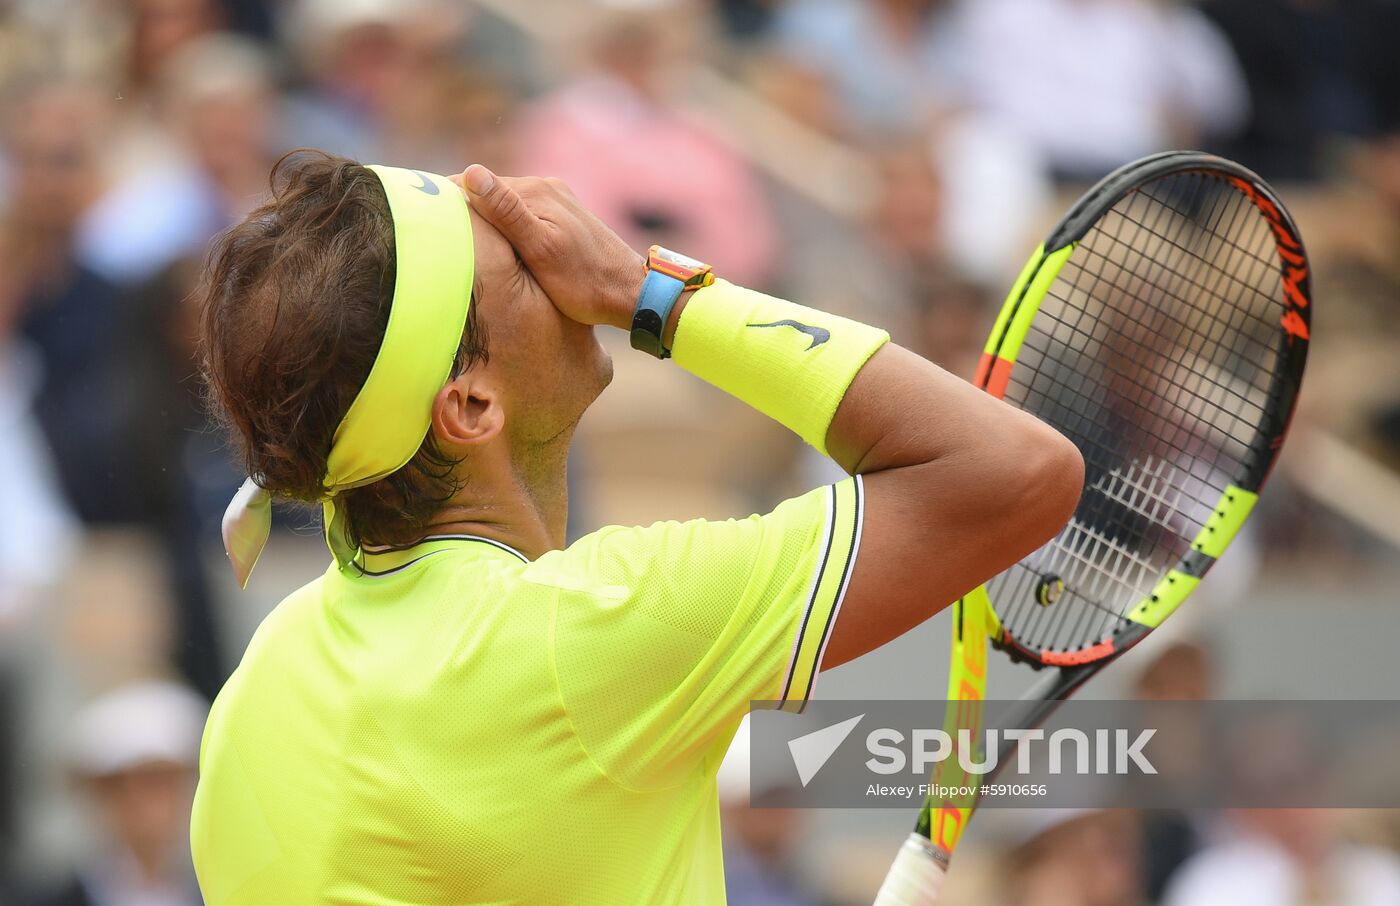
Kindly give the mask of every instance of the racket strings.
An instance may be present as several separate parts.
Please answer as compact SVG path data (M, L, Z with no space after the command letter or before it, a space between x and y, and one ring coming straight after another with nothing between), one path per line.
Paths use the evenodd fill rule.
M1134 219L1129 210L1113 213L1122 216L1151 237L1161 240L1162 244L1182 253L1192 267L1206 266L1210 269L1214 286L1208 287L1198 282L1196 287L1223 301L1229 301L1220 284L1229 283L1233 291L1256 295L1265 295L1260 289L1260 278L1277 272L1277 260L1269 260L1227 238L1214 248L1215 258L1208 260L1189 247L1180 244L1174 237L1159 232L1150 224ZM1192 214L1175 207L1162 199L1145 192L1132 200L1149 199L1143 204L1153 207L1159 215L1170 213L1183 218L1193 218ZM1237 255L1251 264L1251 273L1242 277L1231 270L1223 267L1220 257L1225 255ZM1238 219L1251 207L1246 204L1230 205L1233 221L1226 229L1236 229ZM1160 250L1149 249L1147 254L1165 268L1170 259L1157 257ZM1206 225L1207 230L1219 230L1219 225Z
M1162 563L1147 559L1126 544L1076 519L1068 528L1068 546L1077 545L1082 548L1087 544L1094 553L1093 561L1080 557L1090 568L1090 581L1066 579L1066 586L1083 590L1075 593L1089 609L1059 611L1048 619L1060 621L1055 630L1070 640L1092 636L1096 642L1108 631L1116 629L1123 612L1103 602L1122 601L1138 601L1147 596L1162 571ZM1156 524L1170 534L1162 536L1175 538L1179 528L1164 515ZM1089 491L1102 493L1111 503L1115 497L1097 482ZM1164 481L1174 492L1179 505L1185 491L1174 483ZM1165 460L1160 460L1157 468L1171 468ZM1107 614L1109 619L1091 620L1097 614ZM1139 499L1151 499L1153 492L1144 492ZM1043 611L1037 624L1044 625ZM1184 544L1173 552L1184 552ZM1164 491L1159 499L1169 499Z
M1203 343L1218 345L1227 337L1243 345L1232 350L1237 356L1251 350L1256 355L1246 356L1248 362L1258 368L1271 371L1278 351L1268 341L1278 333L1270 323L1266 334L1256 337L1243 330L1243 316L1248 312L1220 292L1217 279L1212 287L1173 268L1169 257L1150 251L1138 251L1138 265L1147 269L1141 280L1149 287L1160 286L1164 274L1188 285L1189 289L1205 293L1224 310L1224 314L1211 307L1196 307L1197 313L1210 321L1204 326L1178 321L1177 326ZM1099 280L1114 285L1114 281L1103 269L1093 270L1090 265L1107 261L1126 270L1126 262L1112 262L1103 250L1091 248L1081 267ZM1157 236L1153 225L1134 218L1131 211L1115 211L1107 215L1105 228L1124 225ZM1271 296L1258 288L1258 284L1278 286L1277 267L1246 289L1259 302L1269 306L1278 294ZM1216 275L1228 272L1218 260L1207 260L1181 247L1178 243L1169 241L1167 245L1173 250L1182 250L1194 257L1193 268L1210 268ZM1166 315L1138 292L1119 285L1119 290L1160 318ZM1180 214L1171 206L1163 205L1158 208L1158 215L1170 211ZM1178 299L1184 295L1173 287L1171 294ZM1129 200L1142 201L1144 196L1138 195ZM1121 225L1111 222L1119 218L1125 222ZM1235 214L1248 204L1241 204ZM1242 402L1249 401L1237 394ZM1217 255L1227 252L1218 249ZM1089 287L1091 293L1098 287Z
M1228 348L1196 331L1193 337L1176 337L1178 350L1184 357L1165 362L1166 373L1143 374L1135 368L1137 360L1127 359L1123 364L1110 358L1100 366L1116 384L1121 401L1135 411L1130 414L1135 418L1159 417L1165 413L1184 420L1202 419L1213 424L1234 422L1235 433L1249 434L1264 412L1264 406L1248 388L1236 382L1217 380L1208 394L1192 381L1206 365L1221 375L1236 376L1242 357L1238 344ZM1134 344L1141 342L1132 332L1112 327L1112 320L1099 321L1108 328L1090 339L1096 344L1108 346ZM1165 388L1153 384L1165 377L1168 382ZM1194 345L1183 346L1182 339L1191 341ZM1160 337L1164 333L1159 329L1151 332Z
M1202 171L1160 177L1118 200L1081 241L1044 300L1024 341L1004 397L1058 428L1079 445L1086 462L1086 489L1073 519L1054 540L988 585L1002 625L1023 645L1034 650L1073 651L1092 646L1126 627L1125 615L1147 597L1164 572L1184 555L1228 484L1250 469L1280 353L1281 278L1271 228L1250 201L1226 181ZM1053 580L1063 581L1063 594L1046 605L1046 589Z
M1087 345L1092 343L1096 347L1102 347L1104 338L1088 332L1081 324L1088 316L1087 308L1077 306L1073 310L1075 317L1074 321L1062 320L1064 327L1051 337L1063 341L1063 346L1080 354L1083 359L1092 360L1094 350L1086 350ZM1136 397L1125 396L1125 401L1135 404L1140 409L1145 409L1149 403L1158 407L1162 401L1179 410L1184 410L1180 393L1163 394L1164 399L1158 399L1154 389L1145 385L1120 369L1114 369L1116 379L1135 384ZM1079 267L1096 278L1096 283L1104 280L1107 276L1102 269L1094 269L1092 259L1077 263L1072 258L1068 268ZM1072 397L1083 388L1077 386L1058 388L1062 396ZM1111 322L1099 318L1090 321L1091 326L1097 325L1095 329L1102 330L1111 327ZM1066 370L1078 381L1082 380L1078 375L1081 369L1074 363L1062 363L1068 366ZM1253 406L1252 402L1232 388L1227 388L1238 402ZM1215 408L1227 415L1234 414L1222 404L1223 400L1216 402ZM1046 352L1043 348L1037 349L1033 337L1029 337L1028 342L1033 351ZM1229 325L1232 332L1238 333L1238 325ZM1131 341L1131 337L1121 336L1124 331L1118 330L1122 339ZM1146 302L1141 296L1135 296L1137 301ZM1069 389L1072 393L1064 394L1064 389ZM1092 254L1093 250L1086 250L1087 254ZM1033 386L1030 391L1036 392ZM1210 338L1202 337L1204 341Z
M1155 573L1144 566L1142 558L1125 556L1126 551L1121 544L1113 543L1113 539L1091 530L1090 537L1097 535L1097 548L1105 552L1099 559L1098 566L1112 572L1135 574L1134 578L1143 579ZM1095 582L1088 590L1089 598L1100 599L1106 597L1101 583ZM1081 612L1078 620L1071 628L1073 634L1083 633L1084 618L1089 615ZM1146 592L1145 581L1132 581L1125 584L1135 592ZM1155 330L1161 331L1160 318L1152 325ZM1105 556L1117 563L1103 563ZM1109 610L1100 606L1093 609L1102 612ZM1068 547L1073 550L1082 545L1076 544ZM1063 617L1069 610L1057 611ZM1132 598L1138 598L1139 594L1133 594Z
M1089 412L1075 409L1052 394L1072 395L1082 392L1080 388L1048 371L1044 376L1043 387L1026 389L1026 399L1018 400L1043 418L1091 449L1087 451L1099 459L1111 456L1117 448L1114 439L1117 430L1105 421L1094 418ZM1135 418L1161 418L1160 406L1156 411L1150 407L1153 400L1125 395L1122 400L1132 411L1115 414ZM1201 414L1190 406L1191 401L1165 400L1167 406L1180 418L1195 420ZM1163 437L1163 445L1184 457L1193 457L1192 451L1175 437ZM1106 372L1128 384L1134 384L1129 374L1107 367ZM1220 418L1233 418L1233 414L1222 406L1216 405ZM1140 392L1150 392L1150 388L1139 385L1132 388ZM1043 357L1045 353L1032 348ZM1023 349L1022 360L1027 358Z
M1120 594L1116 596L1121 599L1131 601L1139 600L1146 595L1150 582L1160 570L1147 567L1141 557L1126 556L1127 550L1121 543L1116 543L1115 539L1123 536L1122 524L1110 527L1113 536L1105 540L1111 543L1105 544L1104 534L1090 531L1090 536L1098 535L1098 548L1105 552L1099 559L1098 565L1106 571L1116 573L1120 576L1131 576L1135 581L1121 582L1132 592L1126 595ZM1086 629L1086 625L1094 625L1095 621L1087 619L1093 615L1081 608L1076 619L1072 621L1066 618L1073 612L1069 607L1056 611L1055 628L1073 637L1082 637ZM1103 505L1094 506L1092 497L1086 496L1087 507L1095 517L1094 522L1104 523L1105 509ZM1102 583L1096 582L1087 589L1087 597L1094 599L1102 599L1106 597ZM1148 324L1152 331L1159 334L1164 332L1161 317L1152 319ZM1173 295L1181 295L1180 280L1172 280L1171 290ZM1161 283L1163 275L1148 273L1145 278ZM1141 382L1135 389L1134 402L1141 402ZM1180 367L1173 367L1174 380L1180 381ZM1143 320L1141 311L1131 312L1141 324ZM1099 612L1111 612L1110 608L1098 606L1093 609ZM1094 275L1101 280L1104 274L1104 269L1100 268ZM1130 266L1136 263L1126 259L1120 259L1120 263ZM1044 624L1046 620L1036 619L1036 624ZM1175 269L1167 268L1171 273L1176 274ZM1156 407L1150 406L1144 407L1150 411ZM1112 514L1115 509L1109 509L1107 513ZM1198 286L1189 289L1199 290ZM1141 340L1140 336L1131 339ZM1135 298L1141 298L1134 292ZM1121 511L1121 502L1117 509ZM1180 551L1171 551L1173 555ZM1105 502L1112 503L1111 499Z
M1196 334L1204 341L1218 343L1227 337L1237 342L1251 346L1257 355L1248 359L1253 365L1270 369L1275 352L1267 344L1238 329L1242 326L1223 319L1214 311L1205 308L1202 313L1214 323L1205 330L1189 324L1184 325L1185 329ZM1147 260L1154 262L1159 269L1194 290L1205 293L1226 305L1225 318L1233 319L1241 310L1230 304L1219 286L1218 274L1227 273L1218 263L1199 258L1187 263L1197 272L1204 268L1211 269L1217 277L1210 286L1187 274L1171 268L1167 258L1148 253ZM1269 299L1258 287L1258 282L1269 282L1269 274L1264 274L1262 279L1243 291ZM1124 215L1134 225L1152 235L1156 235L1151 227ZM1195 255L1188 249L1184 249L1167 239L1166 244L1173 250L1189 255ZM1213 325L1222 329L1217 335L1207 332ZM1272 282L1278 283L1276 267L1272 272ZM1244 348L1235 348L1235 353L1244 354ZM1115 211L1110 217L1117 216Z

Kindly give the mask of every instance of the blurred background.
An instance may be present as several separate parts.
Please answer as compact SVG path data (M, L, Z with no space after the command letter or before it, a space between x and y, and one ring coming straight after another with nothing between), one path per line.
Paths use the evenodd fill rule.
M1005 290L1043 233L1085 185L1127 160L1161 149L1192 146L1230 155L1273 181L1297 217L1313 257L1317 312L1309 376L1289 447L1249 531L1180 616L1107 674L1090 695L1156 698L1396 698L1400 692L1392 641L1400 630L1400 0L288 0L0 0L0 531L0 905L183 906L196 903L184 834L203 713L260 620L285 592L323 570L327 556L311 513L287 512L250 590L238 594L219 545L218 520L240 477L201 407L188 298L210 238L256 205L274 160L298 145L451 174L477 160L505 173L558 175L639 249L656 241L702 259L736 282L889 327L897 341L968 377ZM1400 905L1400 817L1383 811L1167 813L987 811L960 851L945 903L1015 906ZM832 477L831 468L778 427L682 373L634 356L612 335L618 378L580 431L573 470L573 535L607 523L751 513ZM722 779L732 904L866 904L913 816L902 811L789 811L750 807L741 739ZM824 697L942 696L947 616L822 679ZM991 696L1015 697L1027 679L1007 665L992 677Z

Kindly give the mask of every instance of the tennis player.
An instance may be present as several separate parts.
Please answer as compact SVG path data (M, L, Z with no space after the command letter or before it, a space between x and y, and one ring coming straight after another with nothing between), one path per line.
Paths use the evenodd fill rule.
M890 641L1047 540L1072 513L1083 478L1078 451L1054 431L892 343L884 331L728 284L705 265L659 249L640 257L554 180L499 177L476 165L455 178L299 152L276 166L271 199L219 241L203 292L203 338L209 386L238 439L251 477L225 515L225 546L243 583L267 538L272 498L320 502L332 561L326 572L287 597L264 621L213 707L204 738L191 838L199 878L208 906L723 903L724 896L715 772L751 699L801 709L819 673ZM605 527L565 547L567 453L574 427L612 375L594 327L630 330L633 347L724 389L790 428L853 476L744 519Z

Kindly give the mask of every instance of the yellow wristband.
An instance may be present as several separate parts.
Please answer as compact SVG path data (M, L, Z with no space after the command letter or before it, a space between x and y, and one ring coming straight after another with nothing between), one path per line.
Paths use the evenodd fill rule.
M841 399L864 364L890 337L883 330L716 280L713 285L695 291L682 313L675 332L672 353L675 363L785 425L825 455L826 435Z

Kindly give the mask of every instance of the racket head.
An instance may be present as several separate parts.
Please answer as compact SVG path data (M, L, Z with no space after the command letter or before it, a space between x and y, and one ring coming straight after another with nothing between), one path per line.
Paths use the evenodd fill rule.
M1106 661L1135 644L1177 608L1234 539L1274 464L1294 409L1307 355L1312 305L1308 259L1297 227L1273 190L1253 172L1228 160L1197 152L1168 152L1124 166L1095 185L1072 207L1025 267L998 317L974 378L979 387L1038 416L1075 442L1085 459L1086 485L1073 518L1052 541L986 584L994 645L1035 666L1073 667Z

